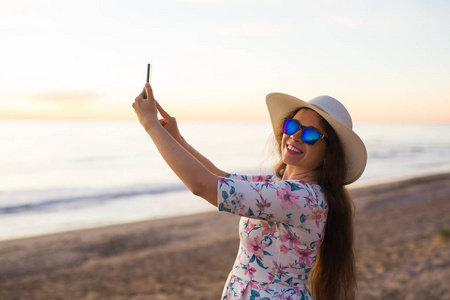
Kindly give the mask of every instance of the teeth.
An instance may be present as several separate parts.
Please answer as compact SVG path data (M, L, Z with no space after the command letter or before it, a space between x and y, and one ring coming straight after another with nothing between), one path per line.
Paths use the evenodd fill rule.
M287 148L291 151L298 153L301 153L301 151L297 149L290 145L288 145Z

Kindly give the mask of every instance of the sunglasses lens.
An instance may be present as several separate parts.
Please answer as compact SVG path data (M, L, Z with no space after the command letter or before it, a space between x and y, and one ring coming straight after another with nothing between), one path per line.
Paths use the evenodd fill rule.
M284 124L283 127L283 132L286 134L291 135L295 133L298 129L299 128L299 124L293 120L287 119Z
M318 140L320 137L320 133L315 130L311 128L304 128L303 132L302 133L302 138L304 142L310 145L314 145Z

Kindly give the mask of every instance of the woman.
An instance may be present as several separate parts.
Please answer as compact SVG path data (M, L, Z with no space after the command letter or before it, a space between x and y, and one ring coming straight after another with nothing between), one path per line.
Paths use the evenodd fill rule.
M320 96L306 102L288 95L277 93L269 94L266 99L280 155L280 161L275 168L276 176L251 176L228 174L218 168L186 142L180 135L175 119L165 112L155 99L150 85L146 83L145 90L135 100L133 106L140 122L152 139L164 159L192 193L199 196L224 211L242 216L239 229L240 237L240 250L223 292L222 299L313 299L305 283L311 277L312 293L315 299L354 299L356 286L353 241L353 206L344 186L357 180L364 170L367 156L364 144L352 130L352 121L345 107L333 97ZM158 119L158 110L163 118ZM145 100L144 92L149 96Z

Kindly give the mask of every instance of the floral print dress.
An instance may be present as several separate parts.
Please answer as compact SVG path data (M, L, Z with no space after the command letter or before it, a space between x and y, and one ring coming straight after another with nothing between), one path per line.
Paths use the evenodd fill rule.
M305 284L311 270L314 264L318 250L323 240L327 213L327 205L323 191L319 185L311 184L299 180L275 181L275 177L269 176L249 176L228 174L226 178L219 177L217 198L219 210L242 216L239 227L240 243L238 254L223 291L221 300L230 299L313 299Z

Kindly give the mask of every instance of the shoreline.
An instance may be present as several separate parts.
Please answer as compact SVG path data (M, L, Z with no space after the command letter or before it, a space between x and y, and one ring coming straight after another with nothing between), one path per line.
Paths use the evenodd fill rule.
M200 209L198 211L186 212L180 213L180 212L168 215L157 215L156 217L144 218L128 221L120 221L103 224L88 224L84 226L59 230L52 230L36 234L25 234L10 238L8 237L4 238L0 238L0 243L10 241L43 237L50 235L55 235L68 233L78 231L106 228L112 226L120 226L130 224L141 223L182 217L187 216L187 217L199 214L210 213L215 211L215 208L211 206L211 209L206 208L205 205L199 205ZM348 188L349 191L357 191L363 189L371 189L375 186L382 186L394 184L400 182L414 180L420 178L431 178L437 176L444 176L450 172L448 171L431 171L429 172L425 172L417 175L410 175L398 176L388 179L379 179L369 180L366 182L358 182L351 184ZM184 196L189 201L194 203L197 201L204 201L189 193Z
M450 173L450 169L446 168L440 169L427 171L423 172L419 172L412 174L407 174L395 176L385 179L373 179L365 181L360 182L358 181L354 183L349 186L349 190L369 187L377 185L381 185L394 183L404 181L412 180L420 178L426 178L438 176L445 176Z
M238 216L216 211L197 214L70 231L28 238L0 241L0 299L6 299L218 299L235 258L239 246L238 227ZM450 274L450 215L450 173L441 173L384 183L349 188L355 204L355 227L358 277L358 299L402 299L415 296L421 299L450 299L450 289L445 283Z

